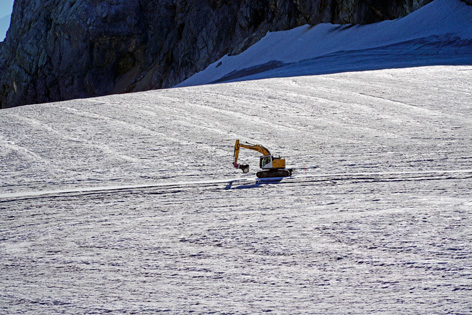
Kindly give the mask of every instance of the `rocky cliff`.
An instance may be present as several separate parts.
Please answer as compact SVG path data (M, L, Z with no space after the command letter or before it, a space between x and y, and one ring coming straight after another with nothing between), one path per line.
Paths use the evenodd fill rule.
M266 32L288 29L301 25L327 22L344 24L351 23L363 24L404 16L432 0L257 0L87 0L15 0L12 23L5 42L0 45L0 104L2 108L30 104L167 87L173 86L226 54L238 54L264 36Z

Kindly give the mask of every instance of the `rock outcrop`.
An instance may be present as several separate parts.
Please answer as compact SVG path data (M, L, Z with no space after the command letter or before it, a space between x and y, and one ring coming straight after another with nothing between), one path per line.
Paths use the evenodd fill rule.
M11 26L5 42L0 45L0 104L1 108L37 103L169 87L178 83L225 55L239 53L263 37L267 31L283 30L306 24L326 22L345 24L363 24L402 17L432 0L262 0L258 1L248 0L229 1L224 0L15 0Z

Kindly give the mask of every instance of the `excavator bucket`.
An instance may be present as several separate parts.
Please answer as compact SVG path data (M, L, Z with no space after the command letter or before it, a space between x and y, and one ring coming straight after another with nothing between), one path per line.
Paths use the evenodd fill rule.
M245 164L241 164L233 163L234 167L238 169L240 169L245 173L249 172L249 165Z
M241 165L239 165L239 167L243 172L244 173L248 173L249 171L249 165L245 164Z

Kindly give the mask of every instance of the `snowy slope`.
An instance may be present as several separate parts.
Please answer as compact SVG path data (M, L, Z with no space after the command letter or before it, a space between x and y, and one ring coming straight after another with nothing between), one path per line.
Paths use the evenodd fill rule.
M195 313L240 314L270 312L288 314L446 314L467 314L472 307L471 293L472 155L472 66L443 66L265 80L167 90L40 105L2 110L0 117L0 226L0 304L5 314L94 313ZM299 168L295 176L277 183L260 183L232 168L232 147L236 138L266 145L275 153L285 155L290 165ZM258 154L244 151L239 158L256 170Z
M322 24L313 27L306 25L290 31L269 33L259 42L240 55L224 57L201 72L184 81L178 86L186 86L228 81L329 73L428 65L470 65L472 61L472 7L458 0L437 0L401 19L362 26Z
M291 73L290 77L188 87L20 107L0 111L0 314L132 314L262 314L468 314L472 308L472 235L469 230L472 223L472 65L401 68L304 76ZM297 169L294 176L277 182L257 182L254 177L259 155L252 151L241 151L240 161L251 164L251 172L246 175L232 168L234 140L265 144L273 153L285 156L290 166ZM454 41L443 47L451 53ZM458 10L468 15L469 6ZM292 69L300 71L302 63Z

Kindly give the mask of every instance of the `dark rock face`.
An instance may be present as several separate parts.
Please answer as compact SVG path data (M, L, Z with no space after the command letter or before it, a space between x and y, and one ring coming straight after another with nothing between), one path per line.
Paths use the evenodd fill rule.
M37 103L169 87L180 82L226 54L237 54L256 42L269 31L283 30L306 24L326 22L345 24L349 23L364 24L404 16L432 0L263 0L257 1L247 0L69 0L15 0L12 23L5 42L0 45L0 108Z

